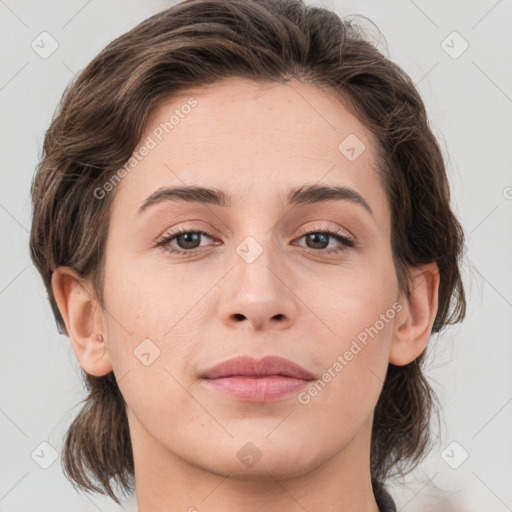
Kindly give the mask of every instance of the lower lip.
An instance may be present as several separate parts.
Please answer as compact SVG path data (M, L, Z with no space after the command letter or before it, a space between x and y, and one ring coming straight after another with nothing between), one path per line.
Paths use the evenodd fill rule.
M226 394L243 401L252 402L267 402L279 400L299 391L309 385L313 381L295 378L278 376L273 376L269 377L230 377L211 379L203 379L206 385L219 392Z

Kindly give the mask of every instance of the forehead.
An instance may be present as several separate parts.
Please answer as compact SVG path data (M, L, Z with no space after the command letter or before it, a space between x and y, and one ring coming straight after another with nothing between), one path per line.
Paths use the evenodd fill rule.
M299 82L294 80L287 83L259 83L241 78L230 78L202 87L198 87L183 91L159 105L149 118L142 139L148 136L158 139L159 145L166 146L164 138L169 142L168 149L173 154L192 159L197 155L187 150L193 146L214 151L211 142L228 145L236 137L237 145L229 145L229 156L235 156L255 142L260 142L265 149L269 147L279 152L296 152L301 156L345 156L350 161L355 161L354 155L341 150L355 143L356 155L360 153L366 161L371 160L373 136L363 123L350 113L335 95L333 90ZM250 151L239 155L248 159L254 153L261 153L260 146L254 146ZM188 145L184 148L177 143L171 149L171 140L187 139ZM340 148L340 144L348 135L352 135L349 142ZM361 151L365 145L368 150L364 156Z
M373 134L327 89L295 81L285 83L258 83L242 78L229 78L206 86L187 89L161 103L151 114L135 152L139 156L133 168L117 187L116 196L122 196L124 205L135 211L147 196L160 187L192 184L226 190L237 200L271 196L284 198L290 188L317 183L348 186L374 201L379 201L378 195L382 193L376 169L375 144ZM142 151L143 146L151 149Z

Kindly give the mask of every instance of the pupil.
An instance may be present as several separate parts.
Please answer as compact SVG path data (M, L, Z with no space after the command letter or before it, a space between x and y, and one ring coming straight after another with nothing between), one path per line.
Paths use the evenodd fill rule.
M314 244L318 242L318 239L325 239L322 241L320 241L320 244L325 244L326 242L328 246L327 236L328 235L315 233L316 234L311 234L308 236L308 240L312 240ZM312 247L315 248L319 248L317 247Z
M199 233L187 233L179 235L178 240L180 242L180 238L185 240L185 247L181 247L184 248L193 248L195 247L190 247L186 244L193 244L197 242L197 238L199 237ZM190 240L191 236L196 238L196 240ZM180 247L183 244L179 243Z

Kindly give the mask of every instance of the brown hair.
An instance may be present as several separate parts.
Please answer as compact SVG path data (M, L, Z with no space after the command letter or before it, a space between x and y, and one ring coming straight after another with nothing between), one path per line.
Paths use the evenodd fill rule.
M52 273L58 266L70 266L82 277L92 279L99 304L103 306L103 271L112 192L99 201L93 194L127 162L140 139L148 117L161 102L188 87L206 85L232 76L243 77L259 82L287 82L291 77L329 90L369 128L378 142L379 168L391 208L393 258L401 291L409 290L409 267L436 261L440 271L439 305L433 328L436 333L449 324L461 321L465 315L465 296L459 269L464 237L462 229L450 208L450 194L442 154L429 125L424 104L410 77L376 48L355 23L321 7L306 6L302 0L185 0L153 16L107 45L67 88L45 137L43 152L32 186L33 216L30 239L31 257L44 281L59 331L68 334L54 297L51 284ZM64 470L71 482L84 490L107 494L119 504L111 484L119 484L122 491L130 491L134 474L133 457L124 401L112 372L99 378L82 372L90 396L67 432L62 458ZM373 485L380 488L391 474L404 474L419 463L432 440L430 422L433 411L439 412L435 396L422 370L425 351L413 363L403 366L390 365L375 411L371 445L371 472Z

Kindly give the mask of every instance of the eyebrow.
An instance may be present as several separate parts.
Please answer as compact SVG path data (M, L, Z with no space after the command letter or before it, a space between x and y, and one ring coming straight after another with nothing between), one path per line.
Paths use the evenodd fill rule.
M174 187L163 187L158 189L145 199L141 206L138 209L137 214L140 214L151 206L160 203L170 201L182 201L196 203L209 204L228 208L232 206L234 202L232 196L220 189L197 186L178 186ZM361 206L374 218L374 213L363 197L356 191L347 187L341 186L311 185L303 185L303 186L290 190L287 196L287 205L315 204L338 200L348 201Z

